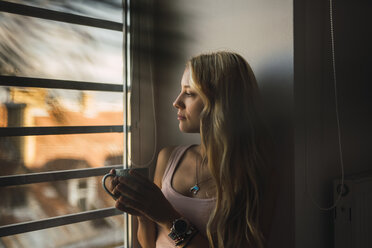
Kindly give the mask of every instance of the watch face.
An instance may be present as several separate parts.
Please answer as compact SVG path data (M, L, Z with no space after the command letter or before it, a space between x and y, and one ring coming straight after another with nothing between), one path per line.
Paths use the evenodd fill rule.
M177 233L182 234L185 232L186 232L187 228L187 224L186 221L182 220L183 219L178 219L174 224L174 228Z

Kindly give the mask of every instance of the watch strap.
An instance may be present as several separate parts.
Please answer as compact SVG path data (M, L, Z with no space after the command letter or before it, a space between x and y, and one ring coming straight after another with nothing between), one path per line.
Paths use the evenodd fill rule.
M169 234L168 235L174 242L175 240L176 245L181 243L188 237L192 234L193 234L196 229L195 228L188 220L182 217L173 221L173 223ZM177 230L177 226L181 224L185 224L186 225L185 230L179 231L181 230Z

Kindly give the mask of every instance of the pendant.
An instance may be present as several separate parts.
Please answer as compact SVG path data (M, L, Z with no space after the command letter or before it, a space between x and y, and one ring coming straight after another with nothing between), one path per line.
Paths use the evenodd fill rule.
M190 188L190 192L192 192L195 196L197 194L200 189L198 185L196 183L194 186Z

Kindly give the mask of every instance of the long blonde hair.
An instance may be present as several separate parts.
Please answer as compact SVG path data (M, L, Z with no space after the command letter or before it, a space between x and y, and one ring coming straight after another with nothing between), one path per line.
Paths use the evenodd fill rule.
M201 114L201 130L202 148L205 152L210 170L216 186L216 205L207 225L207 234L211 246L220 248L225 247L264 247L264 239L260 224L260 204L262 197L262 188L265 169L265 133L258 109L258 88L254 74L248 63L239 54L228 52L215 52L194 57L187 64L191 74L191 84L198 92L204 101L204 108Z

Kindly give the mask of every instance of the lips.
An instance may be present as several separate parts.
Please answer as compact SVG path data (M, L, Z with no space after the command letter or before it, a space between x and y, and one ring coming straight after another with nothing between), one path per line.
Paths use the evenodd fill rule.
M185 116L178 114L177 117L178 120L184 120L187 118Z

